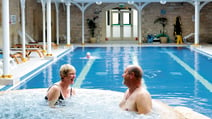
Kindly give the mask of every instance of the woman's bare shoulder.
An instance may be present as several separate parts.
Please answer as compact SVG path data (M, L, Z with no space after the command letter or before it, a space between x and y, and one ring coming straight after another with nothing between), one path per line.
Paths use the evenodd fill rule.
M61 89L58 85L54 85L50 87L49 91L60 91Z

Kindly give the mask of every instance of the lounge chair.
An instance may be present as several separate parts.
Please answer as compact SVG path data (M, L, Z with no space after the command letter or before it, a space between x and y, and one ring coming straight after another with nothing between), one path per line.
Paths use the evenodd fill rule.
M42 49L38 48L26 48L27 56L29 57L32 52L36 52L40 57L41 58L45 56Z
M30 43L25 45L27 49L28 48L40 48L44 49L43 46L42 42L28 42ZM14 47L12 48L22 48L22 44L16 44L12 46ZM58 47L55 43L52 43L52 47L55 49L59 48ZM47 49L47 44L46 47Z
M17 64L18 64L22 63L19 61L22 61L23 56L21 52L14 52L10 54L10 57L14 59Z
M40 48L44 49L43 46L43 42L38 42L33 39L29 34L25 32L26 38L26 47L31 48ZM57 49L58 47L58 45L53 42L51 44L54 49ZM17 44L13 46L16 47L17 49L17 47L21 48L22 46L22 44ZM22 32L20 31L18 31L19 36L22 38ZM47 47L47 46L48 45L44 46Z
M27 44L25 45L27 49L28 48L43 48L43 45L39 44L32 43L34 44ZM12 48L22 48L22 44L16 44L12 46L14 47Z
M39 56L41 58L45 56L42 49L40 48L26 48L26 56L29 58L32 52L36 52ZM11 50L15 51L19 51L23 49L21 48L11 48Z
M10 63L12 63L13 65L15 59L16 64L17 63L18 64L22 63L19 61L21 61L23 57L22 58L22 53L19 51L10 51L10 56L12 59L10 59ZM3 54L2 50L1 52L0 50L0 54ZM3 61L3 59L1 58L2 63ZM12 60L13 58L14 60Z

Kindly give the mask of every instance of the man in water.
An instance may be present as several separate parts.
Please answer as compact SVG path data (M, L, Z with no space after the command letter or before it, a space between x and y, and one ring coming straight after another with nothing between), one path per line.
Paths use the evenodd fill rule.
M150 93L142 86L142 75L143 73L141 67L140 67L136 65L129 65L125 70L122 76L124 80L123 79L123 84L127 86L128 88L124 95L123 99L119 105L121 108L127 111L133 111L138 113L139 114L148 114L152 109L152 101Z

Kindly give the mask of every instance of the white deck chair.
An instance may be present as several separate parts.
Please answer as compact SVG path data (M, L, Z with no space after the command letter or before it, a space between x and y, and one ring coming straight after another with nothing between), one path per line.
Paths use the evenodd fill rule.
M194 34L195 33L191 33L183 37L183 42L186 43L188 38L192 37Z

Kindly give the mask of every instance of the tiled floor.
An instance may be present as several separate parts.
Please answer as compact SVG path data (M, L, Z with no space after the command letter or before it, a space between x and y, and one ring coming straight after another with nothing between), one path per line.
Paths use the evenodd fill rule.
M19 64L17 64L17 65L11 72L11 73L14 77L14 78L23 76L24 75L34 69L46 63L50 60L55 58L59 55L67 50L67 48L60 48L52 50L52 51L53 56L51 57L47 57L41 58L36 54L37 53L31 54L30 58L27 62Z
M196 48L198 49L205 52L206 53L210 54L211 56L212 54L212 45L210 44L204 44L206 45L202 45L199 47Z
M35 69L42 69L41 65L42 66L45 65L49 62L52 62L49 60L56 59L56 57L67 51L68 49L73 48L73 46L69 47L61 46L57 49L53 49L52 51L53 57L49 58L40 58L37 53L31 54L30 60L24 63L18 64L17 64L11 68L11 74L13 75L14 83L20 82L19 81L20 77L21 77L29 73L30 72L32 72L32 76L34 72L35 73L36 73ZM212 55L212 45L206 44L207 45L194 46L190 46L196 48L207 53L208 54ZM84 46L106 46L104 45L113 46L120 45L129 46L129 44L109 43L105 44L87 44ZM176 44L143 44L141 45L135 44L135 46L158 46L156 45L165 46L175 46ZM2 85L0 85L0 88L4 86ZM79 45L80 44L75 44L75 46ZM1 79L0 81L1 83L3 79ZM131 43L130 45L132 45ZM82 46L81 44L80 46Z

